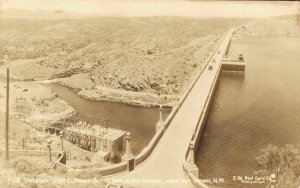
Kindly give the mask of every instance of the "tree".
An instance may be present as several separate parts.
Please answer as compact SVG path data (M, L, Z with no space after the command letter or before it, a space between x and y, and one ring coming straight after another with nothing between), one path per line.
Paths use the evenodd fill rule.
M258 164L259 170L255 171L254 174L260 176L268 176L271 174L276 174L277 176L278 186L286 188L289 187L294 187L299 184L300 164L300 154L299 150L292 145L288 144L281 148L276 147L278 146L268 145L265 149L261 149L260 155L256 159Z

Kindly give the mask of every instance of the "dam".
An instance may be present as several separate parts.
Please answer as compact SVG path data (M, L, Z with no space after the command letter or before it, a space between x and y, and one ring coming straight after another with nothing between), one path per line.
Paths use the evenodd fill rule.
M150 180L157 180L156 187L195 187L191 184L195 182L198 186L207 187L204 183L198 180L198 170L194 160L194 153L190 146L191 141L196 145L192 147L197 147L197 141L200 137L199 135L203 129L203 125L208 114L208 109L222 69L223 58L228 50L228 46L231 39L232 29L224 35L219 47L207 63L205 67L199 74L197 78L183 96L179 104L172 109L172 111L161 127L156 130L156 134L148 146L139 154L135 156L131 155L127 162L126 162L115 167L119 169L117 175L110 175L106 178L113 180L116 179L120 182L125 182L130 179L149 180L148 182L142 182L138 181L129 183L130 186L141 187L150 187L154 185ZM179 180L175 185L171 180L172 180Z
M160 107L160 116L159 120L156 124L155 134L149 142L147 146L142 149L138 154L131 151L131 135L129 131L126 134L125 154L121 158L121 162L106 167L89 169L90 172L98 173L109 182L118 182L122 184L126 184L137 187L152 187L154 182L156 187L194 187L193 184L202 187L208 187L198 179L199 170L196 165L194 148L197 148L209 112L209 108L220 76L225 65L226 71L230 70L235 71L244 71L246 64L244 60L232 60L226 57L227 54L233 30L225 33L219 43L219 46L206 63L205 67L201 69L195 80L190 85L186 92L182 96L177 105L175 105L170 113L167 117L163 117L163 106ZM70 169L70 171L80 173L80 169ZM130 179L143 180L141 181L129 182Z

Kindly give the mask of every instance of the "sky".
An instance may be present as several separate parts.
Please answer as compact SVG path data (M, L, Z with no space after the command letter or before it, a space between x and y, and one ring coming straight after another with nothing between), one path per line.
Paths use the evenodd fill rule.
M217 1L219 2L211 1L199 1L177 0L0 0L0 9L10 9L43 10L59 10L84 14L94 14L106 16L171 16L194 17L266 17L299 13L300 2L266 2L265 1L259 2L236 2L238 1L231 2Z

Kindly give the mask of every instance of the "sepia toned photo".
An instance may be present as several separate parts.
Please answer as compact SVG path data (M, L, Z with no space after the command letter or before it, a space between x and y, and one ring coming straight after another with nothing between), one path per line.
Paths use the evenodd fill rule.
M204 188L300 188L300 1L246 1L162 0L0 0L0 188Z

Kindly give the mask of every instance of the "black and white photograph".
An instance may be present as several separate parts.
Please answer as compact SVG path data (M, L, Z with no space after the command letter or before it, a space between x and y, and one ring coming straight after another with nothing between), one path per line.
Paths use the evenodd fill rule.
M300 188L300 1L157 0L0 0L0 188Z

